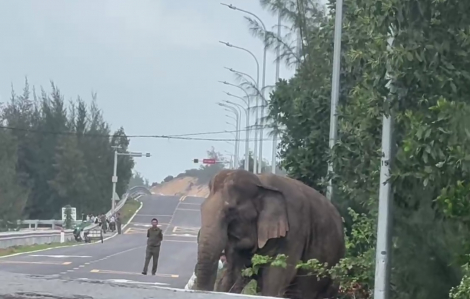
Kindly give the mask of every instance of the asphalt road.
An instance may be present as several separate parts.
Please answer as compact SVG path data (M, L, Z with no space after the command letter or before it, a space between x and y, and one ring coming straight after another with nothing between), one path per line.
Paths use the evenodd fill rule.
M183 288L192 274L197 257L196 253L197 249L196 237L200 224L200 211L199 207L204 199L195 197L159 196L152 195L139 198L143 204L142 208L127 227L123 231L123 235L118 235L102 243L90 244L54 249L4 258L0 258L0 271L23 274L44 275L52 275L58 279L87 280L97 280L117 283L162 286L177 288ZM161 249L158 268L156 276L149 275L145 276L141 274L145 257L146 231L155 216L159 221L159 225L165 234ZM148 269L150 274L151 262Z

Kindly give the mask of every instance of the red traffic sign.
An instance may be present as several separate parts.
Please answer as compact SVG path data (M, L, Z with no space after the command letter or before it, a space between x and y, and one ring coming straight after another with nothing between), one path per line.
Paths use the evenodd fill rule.
M214 159L203 159L203 163L206 164L215 164L216 162L216 160Z

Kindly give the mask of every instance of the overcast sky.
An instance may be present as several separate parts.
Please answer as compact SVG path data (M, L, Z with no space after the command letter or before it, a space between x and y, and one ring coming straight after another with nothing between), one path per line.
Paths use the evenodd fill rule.
M97 92L99 106L114 130L123 125L128 135L164 135L233 130L227 123L226 113L216 103L222 100L234 100L222 93L227 91L240 96L244 95L236 88L216 83L222 79L236 84L236 77L222 67L228 66L256 77L256 65L253 59L245 52L221 45L218 41L222 40L251 50L262 64L262 42L251 35L243 13L229 9L212 0L0 0L0 34L1 38L0 55L2 63L0 70L0 101L9 100L12 84L18 93L23 88L25 76L38 90L41 85L50 92L50 80L54 81L64 95L66 100L74 99L79 95L89 103L92 91ZM136 158L136 169L152 182L161 180L168 175L175 175L194 166L193 159L206 157L206 152L212 145L219 152L233 152L233 146L223 141L191 141L145 138L131 138L130 151L151 152L152 158ZM259 16L269 29L276 24L277 18L261 8L258 0L233 0L233 5L252 12ZM266 84L273 84L275 77L274 53L268 53L266 72ZM272 141L264 141L264 158L271 160ZM294 71L281 65L281 78L290 78ZM231 134L216 134L197 137L234 139Z

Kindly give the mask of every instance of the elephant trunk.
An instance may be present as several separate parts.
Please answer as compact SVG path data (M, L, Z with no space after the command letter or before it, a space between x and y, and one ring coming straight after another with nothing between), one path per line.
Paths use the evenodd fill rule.
M198 260L196 268L197 286L197 290L213 291L216 278L217 275L218 263L220 256L225 247L227 240L227 230L221 227L221 225L208 225L202 227L201 230L198 247Z

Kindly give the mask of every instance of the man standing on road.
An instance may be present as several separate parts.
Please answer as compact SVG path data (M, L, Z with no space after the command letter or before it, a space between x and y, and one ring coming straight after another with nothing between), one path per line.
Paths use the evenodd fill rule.
M151 257L153 260L152 275L155 275L157 270L159 255L161 243L163 239L163 235L162 231L158 226L158 221L155 217L152 220L152 227L148 229L147 236L147 242L146 255L143 272L142 273L143 275L147 275L148 267Z
M116 218L116 222L117 230L118 234L121 234L121 220L122 222L120 212L118 212Z

